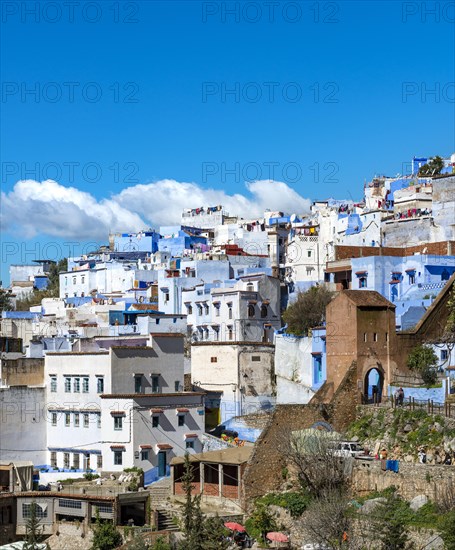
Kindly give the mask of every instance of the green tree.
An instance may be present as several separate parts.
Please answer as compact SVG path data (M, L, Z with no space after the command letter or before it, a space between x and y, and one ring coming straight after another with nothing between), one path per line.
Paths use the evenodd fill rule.
M194 474L189 454L185 453L184 472L181 479L182 485L185 495L185 501L183 505L183 518L181 527L184 535L184 540L181 541L178 547L179 550L227 550L229 546L228 542L225 538L226 530L222 521L218 516L207 518L202 514L200 503L201 495L193 495L193 488Z
M407 526L409 522L411 514L408 504L401 499L393 492L386 497L386 501L378 504L374 511L369 516L369 528L371 535L377 543L375 547L379 550L406 550L412 548L409 539L409 532Z
M409 369L418 372L422 378L425 384L429 386L435 383L437 379L436 367L438 362L438 358L432 348L424 344L419 344L410 353L407 360L407 365Z
M190 461L189 453L186 453L184 459L184 472L181 479L182 485L185 495L185 501L183 505L183 513L182 530L184 535L184 539L179 546L179 550L193 550L196 548L203 548L204 539L203 518L200 506L200 502L201 496L192 494L194 487L193 482L194 478L193 467Z
M122 537L112 522L108 520L103 522L100 518L98 507L96 510L96 522L93 539L92 550L113 550L123 543Z
M429 162L420 167L418 174L420 176L431 176L435 175L440 174L444 166L444 161L439 155L434 157L430 158Z
M264 504L257 502L255 507L250 517L246 522L246 529L250 535L258 540L262 544L267 544L266 535L269 532L278 530L278 526L275 519Z
M3 311L10 311L13 309L13 305L11 299L11 291L3 290L5 289L0 288L0 313Z
M42 546L38 543L43 540L43 535L44 527L40 525L41 521L37 516L37 505L34 500L30 505L30 516L26 523L26 533L25 542L23 546L23 550L36 550Z
M289 306L283 315L283 319L288 326L288 332L298 336L307 335L310 329L321 325L325 320L326 307L333 297L334 293L330 291L324 286L312 286L308 291L298 293L297 300Z
M443 519L441 520L441 524L440 528L441 532L441 537L444 542L446 550L455 550L455 510L452 510L444 515Z

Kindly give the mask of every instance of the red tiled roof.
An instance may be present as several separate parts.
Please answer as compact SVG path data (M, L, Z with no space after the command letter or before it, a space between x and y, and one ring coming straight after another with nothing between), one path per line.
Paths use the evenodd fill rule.
M150 408L150 413L153 414L160 414L164 412L163 409L157 408L152 408L151 410Z
M157 444L158 449L163 450L168 450L173 449L173 446L169 444L165 443L166 444Z
M177 408L177 410L176 408L177 412L182 413L188 413L189 411L189 409L187 408Z
M126 416L126 415L125 411L111 411L111 416Z
M125 450L125 446L124 445L120 445L112 444L111 447L112 449Z
M143 449L152 449L152 445L140 445L140 448Z
M199 436L195 433L188 433L183 436L187 439L196 438Z

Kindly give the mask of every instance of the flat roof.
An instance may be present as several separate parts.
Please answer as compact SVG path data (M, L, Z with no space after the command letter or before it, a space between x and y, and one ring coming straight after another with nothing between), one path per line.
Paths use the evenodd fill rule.
M226 464L234 464L239 465L248 461L252 453L254 446L244 446L242 447L233 447L219 450L209 451L204 453L190 454L189 457L190 462L206 462ZM171 465L183 464L185 461L185 457L176 457L171 460Z

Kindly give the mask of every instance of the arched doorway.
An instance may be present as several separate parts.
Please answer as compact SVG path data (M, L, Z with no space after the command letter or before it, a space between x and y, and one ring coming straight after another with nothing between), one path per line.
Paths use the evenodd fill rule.
M366 404L377 404L381 402L383 394L384 378L383 371L379 368L374 367L369 369L365 375L364 381L364 385L363 402Z

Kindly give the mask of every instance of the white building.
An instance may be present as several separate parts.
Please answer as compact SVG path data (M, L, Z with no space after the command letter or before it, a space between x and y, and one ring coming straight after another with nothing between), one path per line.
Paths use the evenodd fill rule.
M145 460L146 452L141 454L137 445L149 445L153 438L146 438L146 432L155 427L152 413L145 417L139 413L141 404L166 410L174 409L174 423L170 418L160 426L158 445L172 444L176 456L180 444L190 438L197 453L201 450L199 439L204 427L203 406L203 396L183 392L183 336L176 334L151 334L151 346L112 346L108 351L57 353L48 353L45 358L45 378L47 385L48 419L47 444L49 465L54 468L75 469L121 470L126 467L139 466L146 472L158 468L159 452L164 449L150 448ZM181 425L175 408L185 408L185 422ZM126 453L121 461L118 457L119 448L115 445L123 446ZM173 442L168 443L169 436Z

